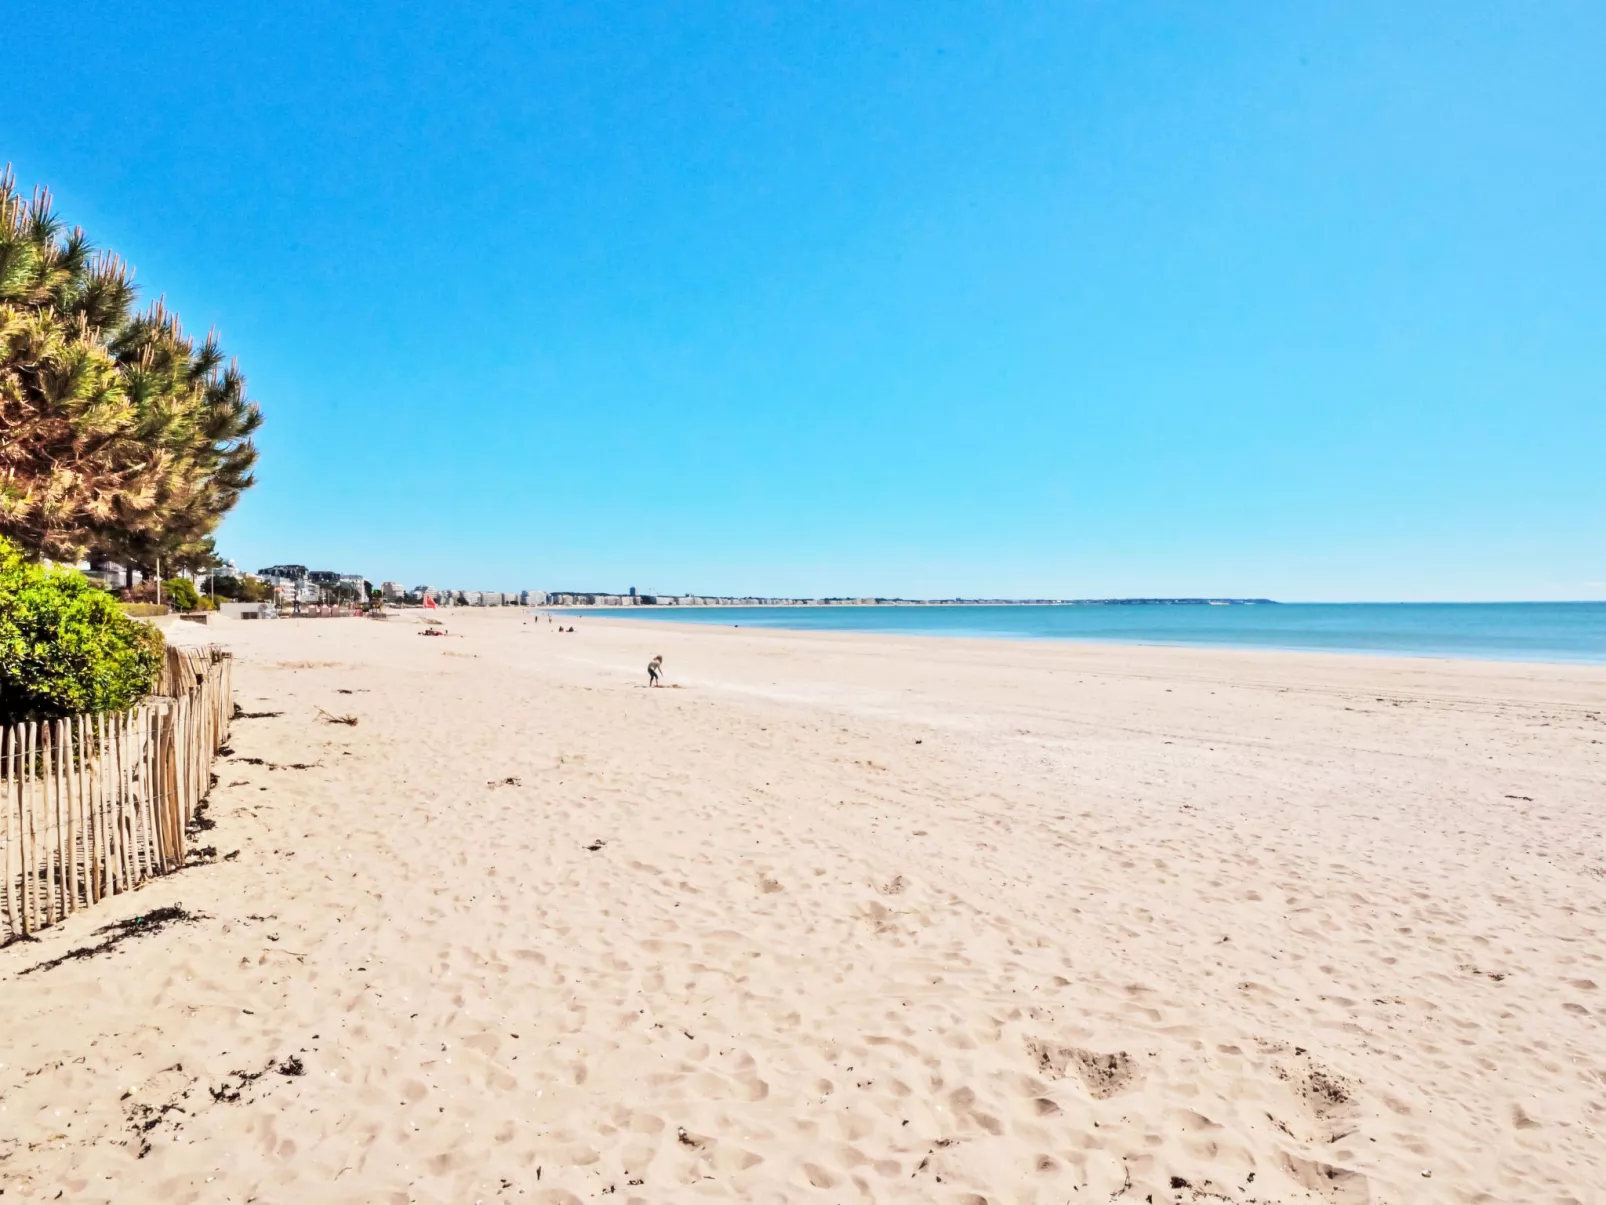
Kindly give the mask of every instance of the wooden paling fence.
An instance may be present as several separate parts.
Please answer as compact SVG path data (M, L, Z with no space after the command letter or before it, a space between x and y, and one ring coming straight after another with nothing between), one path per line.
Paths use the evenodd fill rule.
M155 694L127 712L16 724L0 729L0 811L4 812L1 858L6 926L0 936L27 936L109 896L136 888L147 879L184 866L187 829L210 789L212 760L226 740L232 708L231 655L219 648L169 647Z

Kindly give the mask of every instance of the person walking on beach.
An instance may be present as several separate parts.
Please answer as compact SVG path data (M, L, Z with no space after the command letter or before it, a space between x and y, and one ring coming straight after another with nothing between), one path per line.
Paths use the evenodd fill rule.
M649 686L654 687L659 686L663 662L663 655L657 655L648 663Z

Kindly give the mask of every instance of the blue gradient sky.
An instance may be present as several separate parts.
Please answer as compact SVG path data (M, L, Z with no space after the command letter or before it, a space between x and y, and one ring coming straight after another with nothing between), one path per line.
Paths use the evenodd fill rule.
M194 328L219 327L267 413L260 484L224 526L222 546L249 567L288 560L410 582L802 594L1047 595L1241 594L1294 599L1606 598L1606 91L1599 86L1606 4L1048 3L98 4L12 0L0 148L26 184L49 183L64 215L125 255Z

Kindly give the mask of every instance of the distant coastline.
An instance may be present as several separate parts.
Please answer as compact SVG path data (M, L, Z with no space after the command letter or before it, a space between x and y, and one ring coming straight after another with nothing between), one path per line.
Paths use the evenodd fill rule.
M1264 598L1160 597L1084 599L1026 599L990 598L911 599L878 597L781 598L777 597L640 594L612 594L589 591L547 591L545 605L568 608L634 606L786 607L903 606L907 607L980 606L1234 606L1279 605L1275 600Z

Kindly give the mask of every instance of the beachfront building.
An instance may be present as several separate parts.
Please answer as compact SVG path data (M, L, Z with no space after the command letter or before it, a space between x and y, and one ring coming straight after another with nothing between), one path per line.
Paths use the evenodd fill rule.
M694 596L655 595L651 593L615 594L596 592L566 591L528 591L521 597L531 600L524 605L571 606L600 606L693 605L699 600Z
M397 581L386 581L381 583L380 589L382 597L388 602L401 602L406 596L406 589Z
M284 604L313 604L330 601L342 596L354 601L367 599L368 583L361 574L350 574L324 570L308 570L305 565L286 563L267 567L258 571L257 577L272 586L278 600Z
M282 606L292 606L298 603L317 603L319 595L317 586L309 580L309 573L305 565L287 563L270 566L259 570L256 576L273 588L276 601Z
M367 600L368 584L363 575L324 570L319 570L306 573L307 582L317 591L314 601L322 602Z
M405 590L396 583L385 583L386 597L390 597L389 588L394 586L400 592L400 597L410 602L421 603L427 595L438 606L463 606L490 607L544 604L547 596L541 592L513 592L482 590L458 590L428 585L420 585ZM539 599L538 603L530 604L527 600L533 597Z
M318 585L333 589L341 588L354 589L361 593L365 592L366 580L362 574L354 574L323 570L324 571L311 571L305 574L308 580Z
M277 601L283 605L292 605L296 603L314 603L318 601L318 586L303 579L261 572L256 576L273 589Z
M76 566L81 573L104 589L113 592L127 588L132 588L144 582L145 576L141 571L128 567L116 562L104 560L81 562Z

